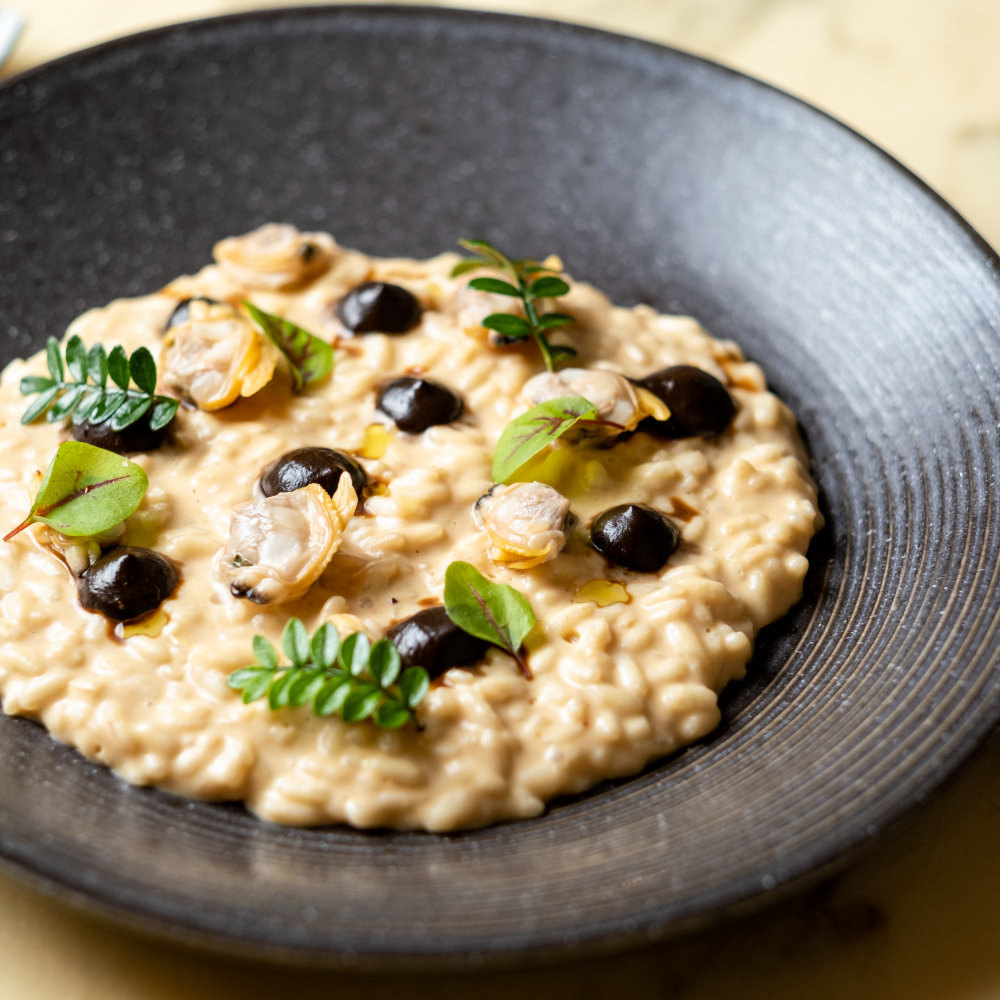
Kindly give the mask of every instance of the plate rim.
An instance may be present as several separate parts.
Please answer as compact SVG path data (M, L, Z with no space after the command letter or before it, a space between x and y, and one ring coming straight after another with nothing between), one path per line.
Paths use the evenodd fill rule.
M353 967L387 967L501 965L569 958L585 950L608 952L642 942L690 932L721 917L730 917L786 897L850 864L906 820L929 797L944 789L983 745L1000 721L1000 702L989 718L984 712L949 755L946 767L929 776L885 814L876 837L859 830L851 842L831 853L826 848L820 861L802 859L799 868L774 887L743 892L738 898L685 917L649 922L636 930L584 935L571 946L550 943L535 950L522 948L454 956L428 951L415 954L382 953L360 956L278 947L262 954L259 943L228 937L223 933L161 921L147 912L127 911L103 898L12 858L6 843L0 840L0 868L81 910L147 933L209 950L242 953L252 947L255 955L276 961ZM371 19L432 16L442 22L491 21L500 25L519 25L517 30L559 32L580 37L599 37L607 45L629 44L643 48L653 57L677 58L735 78L791 102L850 135L921 191L965 235L995 279L1000 283L1000 256L957 210L900 160L830 113L774 85L704 56L635 36L568 21L500 12L392 4L353 4L252 10L182 21L103 41L28 69L0 82L0 95L49 72L122 49L150 44L183 31L203 31L238 23L280 21L304 16L342 18L363 17Z

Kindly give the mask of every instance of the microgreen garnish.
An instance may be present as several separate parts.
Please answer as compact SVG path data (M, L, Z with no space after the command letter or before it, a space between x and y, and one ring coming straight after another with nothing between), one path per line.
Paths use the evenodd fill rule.
M267 638L257 634L253 640L253 650L258 662L230 673L228 687L242 692L243 702L248 703L266 695L271 710L310 704L318 716L339 715L343 721L354 723L370 718L382 729L398 728L410 721L429 688L429 677L425 669L414 665L402 671L399 652L389 639L381 639L372 644L364 633L352 633L342 640L331 623L322 624L310 639L306 628L299 618L290 618L284 629L281 642L290 664L279 664L277 651Z
M113 528L136 510L147 488L148 480L143 468L117 454L83 442L69 441L59 446L43 478L27 518L3 538L5 542L32 523L43 522L66 536L89 536L99 534Z
M548 371L554 371L558 362L576 356L576 350L566 345L552 345L546 335L553 330L574 323L574 317L559 312L539 313L537 300L562 296L570 291L569 285L556 270L529 259L513 260L484 240L459 240L459 245L477 256L459 262L452 271L452 277L484 267L496 269L509 277L510 281L492 277L472 278L468 287L483 291L512 297L519 300L524 310L524 316L508 313L493 313L482 319L482 325L497 332L506 340L516 341L532 336L538 345Z
M507 482L522 465L582 420L591 420L597 417L597 408L582 396L569 396L546 401L533 407L507 424L500 436L494 451L492 473L494 481L500 483Z
M332 370L334 361L332 348L328 343L290 321L265 312L245 300L243 304L254 321L287 360L292 377L294 391L299 392L308 384L325 378Z
M523 641L535 625L535 616L528 600L512 586L491 582L469 563L457 561L447 567L445 575L444 602L447 615L458 627L471 635L498 646L514 658L523 677L531 679L531 672L521 648Z
M58 341L52 337L47 340L46 357L49 377L34 375L22 377L19 388L23 395L39 394L22 416L21 424L29 424L44 414L49 422L56 422L72 416L73 424L108 422L112 430L119 431L133 424L149 412L149 426L154 431L164 427L173 419L179 404L176 398L155 394L157 378L156 365L147 347L138 347L129 358L121 345L114 346L109 354L101 344L96 344L88 350L79 336L73 335L66 343L64 364ZM108 387L109 376L113 385Z

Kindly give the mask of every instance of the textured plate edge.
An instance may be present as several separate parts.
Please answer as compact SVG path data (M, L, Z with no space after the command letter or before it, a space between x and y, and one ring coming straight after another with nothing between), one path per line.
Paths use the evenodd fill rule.
M610 39L612 44L629 43L646 51L650 57L666 52L697 65L701 65L778 95L804 110L818 114L830 124L853 135L878 157L902 171L973 239L998 282L1000 278L1000 249L995 249L959 211L908 165L857 129L823 108L779 86L719 61L682 48L583 22L481 9L400 4L355 4L348 3L305 6L269 7L174 22L111 38L55 58L0 80L0 97L6 90L31 82L34 77L66 64L95 57L140 42L145 42L183 30L200 31L223 25L321 15L386 17L438 18L447 21L480 21L523 26L523 30L558 30L584 38L588 36Z

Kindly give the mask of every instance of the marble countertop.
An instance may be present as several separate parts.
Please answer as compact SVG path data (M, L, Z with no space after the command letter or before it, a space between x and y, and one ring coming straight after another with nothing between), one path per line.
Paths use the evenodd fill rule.
M0 992L5 1000L58 997L68 1000L239 1000L260 996L406 998L431 994L449 1000L474 993L481 1000L544 992L548 999L629 997L698 1000L737 994L746 999L905 998L915 1000L1000 1000L1000 733L946 789L839 876L753 915L653 947L552 967L496 973L437 976L364 975L282 969L212 956L133 936L47 898L6 874L0 874ZM695 51L767 80L831 112L889 150L957 207L992 246L1000 247L1000 8L996 0L949 0L948 4L894 0L500 0L471 2L443 4L562 18L639 36ZM85 46L154 25L277 4L242 0L26 0L27 27L2 77Z

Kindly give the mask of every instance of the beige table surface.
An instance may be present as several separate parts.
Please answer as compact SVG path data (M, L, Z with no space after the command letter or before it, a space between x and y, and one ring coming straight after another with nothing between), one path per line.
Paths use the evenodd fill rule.
M515 972L437 976L364 975L280 969L210 956L137 937L78 913L0 873L0 1000L231 1000L261 997L408 998L422 996L492 1000L517 995L550 998L764 998L952 1000L1000 1000L1000 736L995 736L953 784L838 878L757 914L692 936L625 954ZM496 0L486 3L445 4L564 18L688 48L775 83L839 116L895 154L955 205L993 246L1000 247L1000 0ZM275 4L229 0L20 0L29 23L13 58L0 73L5 76L99 41L159 24Z

